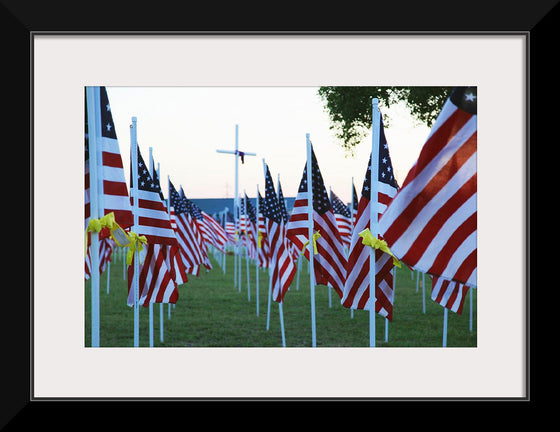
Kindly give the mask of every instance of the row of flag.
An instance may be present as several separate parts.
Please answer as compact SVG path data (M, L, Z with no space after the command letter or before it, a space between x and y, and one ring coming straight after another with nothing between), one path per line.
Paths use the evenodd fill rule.
M88 109L86 97L85 166L85 224L87 229L91 222L90 167L88 119L96 118L95 132L97 159L98 219L112 214L119 227L139 239L135 248L139 262L139 305L146 306L152 303L176 303L178 298L177 286L188 281L188 275L198 275L201 267L212 269L208 255L208 245L224 253L228 244L243 245L249 258L270 271L270 287L273 300L281 304L296 273L299 254L313 262L314 283L332 287L339 296L342 305L348 308L371 310L392 321L394 265L399 261L432 277L432 299L448 309L460 314L467 289L476 285L476 88L466 87L456 88L444 105L417 160L400 187L395 179L382 119L379 124L379 155L369 160L359 198L353 185L352 203L347 207L332 190L328 193L312 144L291 214L287 212L280 183L277 192L268 165L264 163L265 191L263 198L258 191L255 208L245 194L236 214L223 213L221 219L206 214L168 179L168 201L164 199L158 174L152 159L147 167L137 145L131 151L131 180L129 196L106 88L95 86L94 115ZM99 230L99 272L103 270L115 242L111 227ZM375 225L379 229L371 237L384 242L386 248L370 249L363 235ZM134 265L128 265L129 306L134 305L133 291ZM370 260L375 257L375 296L370 298ZM86 279L92 274L90 241L86 256ZM371 224L371 214L377 214L379 223ZM379 174L372 179L372 171ZM378 191L373 197L370 190Z

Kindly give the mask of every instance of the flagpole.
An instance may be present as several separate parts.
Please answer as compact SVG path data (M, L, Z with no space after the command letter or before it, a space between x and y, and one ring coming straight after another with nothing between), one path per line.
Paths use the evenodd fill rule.
M422 273L422 295L423 311L424 315L426 313L426 309L425 294L425 273Z
M354 228L354 205L355 207L354 198L354 178L352 175L351 182L351 237L352 239ZM350 309L351 314L351 318L355 317L354 316L354 312L353 314L354 309ZM351 251L347 250L347 260Z
M260 234L259 225L259 188L257 183L256 207L256 217L257 223L256 221L257 235L256 244L257 248L256 271L256 316L259 316L259 255L260 257L259 248L259 232ZM262 242L261 245L262 248Z
M153 303L150 302L148 306L149 312L149 346L153 348ZM153 165L153 149L150 145L149 150L149 169L151 172L152 176L153 176L155 168ZM158 180L159 178L159 172L158 174ZM169 209L168 212L169 214Z
M268 294L267 315L267 319L266 330L269 330L270 318L271 299L272 285L272 270L270 264L269 265L268 269L269 277L269 285ZM266 179L266 163L264 158L262 159L263 163L263 167L265 176ZM266 224L266 218L265 220L265 226Z
M131 139L131 163L132 167L131 171L132 179L132 189L131 193L133 198L133 210L134 226L133 231L137 232L139 226L138 205L138 159L137 136L137 118L132 116L132 123L130 127ZM139 347L139 287L139 252L135 250L133 263L134 269L133 283L134 297L134 347Z
M316 347L316 328L315 305L315 292L314 263L313 257L314 253L313 242L313 230L314 226L313 221L313 198L312 175L312 152L311 143L309 137L309 133L306 133L307 159L307 179L308 201L308 238L309 242L308 246L309 254L309 264L310 284L311 306L312 334L312 347Z
M86 87L86 94L88 110L87 114L88 116L89 165L90 185L90 220L100 218L100 214L98 181L98 165L99 165L97 148L99 144L97 140L98 134L98 117L97 113L100 102L99 87ZM90 231L91 245L91 347L99 347L99 257L99 236L97 232Z
M249 242L248 230L249 220L247 209L247 201L248 199L246 194L246 190L244 188L244 202L245 224L245 230L246 242L247 244L245 250L246 267L247 279L248 301L250 301L250 270L248 248L247 246Z
M443 332L443 342L442 346L445 347L447 347L447 328L448 314L448 310L445 306L444 309L444 313Z
M380 112L378 106L378 98L372 98L372 150L371 155L370 192L371 196L370 201L370 231L376 239L378 236L378 183L379 175L378 170L380 127ZM369 292L370 296L369 303L369 316L370 322L369 326L370 334L370 347L376 347L375 337L376 333L375 317L376 289L376 274L375 249L372 248L370 252Z

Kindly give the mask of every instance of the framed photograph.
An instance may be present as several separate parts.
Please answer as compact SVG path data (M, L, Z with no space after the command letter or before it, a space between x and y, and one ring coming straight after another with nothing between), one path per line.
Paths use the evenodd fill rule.
M31 18L17 4L6 5L8 27L23 38L23 57L29 56L29 73L31 242L29 316L10 315L30 332L20 335L29 356L22 359L27 365L12 385L23 389L10 412L13 416L36 401L91 400L343 400L350 401L407 400L495 400L530 401L529 302L529 168L530 115L543 108L534 108L534 83L542 71L544 46L551 40L556 8L552 1L515 23L490 22L498 13L490 5L489 20L478 28L458 18L455 28L440 30L434 19L428 19L420 30L389 22L376 31L366 28L358 17L355 30L309 29L264 31L185 29L172 20L165 31L147 31L117 19L107 32L93 21L86 21L79 30L69 29L56 20L46 26L36 10ZM448 348L238 348L91 348L84 345L83 234L83 177L84 87L98 85L117 88L145 87L238 88L349 86L477 86L478 96L478 232L477 343L475 347ZM162 365L174 372L171 379L138 379L145 371ZM120 138L126 148L129 136Z

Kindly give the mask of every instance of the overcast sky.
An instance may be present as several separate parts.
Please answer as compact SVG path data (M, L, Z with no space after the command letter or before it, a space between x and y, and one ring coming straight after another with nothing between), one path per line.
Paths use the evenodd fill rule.
M319 87L107 87L109 98L128 182L130 145L130 126L132 116L137 117L138 142L144 159L148 161L151 146L155 163L159 163L162 187L167 197L167 175L177 189L182 186L188 198L233 198L235 193L235 159L233 155L217 153L216 149L235 150L235 126L238 125L239 150L258 154L245 157L245 164L239 164L239 194L246 190L248 197L256 197L257 185L264 195L263 157L276 181L279 175L285 197L296 196L306 160L306 132L310 135L326 187L330 187L345 203L350 201L352 177L359 194L364 177L371 148L371 132L360 144L353 157L344 151L330 129L329 118L317 93ZM397 107L382 113L391 115L392 122L386 133L394 169L400 185L415 160L429 132L428 127L416 126L405 108Z

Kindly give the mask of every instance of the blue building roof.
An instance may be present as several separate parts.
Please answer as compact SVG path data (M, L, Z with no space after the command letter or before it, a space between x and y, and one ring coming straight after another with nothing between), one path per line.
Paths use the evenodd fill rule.
M224 211L227 208L229 212L233 212L233 198L188 198L193 202L202 210L207 213L211 215ZM285 197L286 208L289 215L291 212L296 197ZM256 207L256 198L249 198L249 201Z

